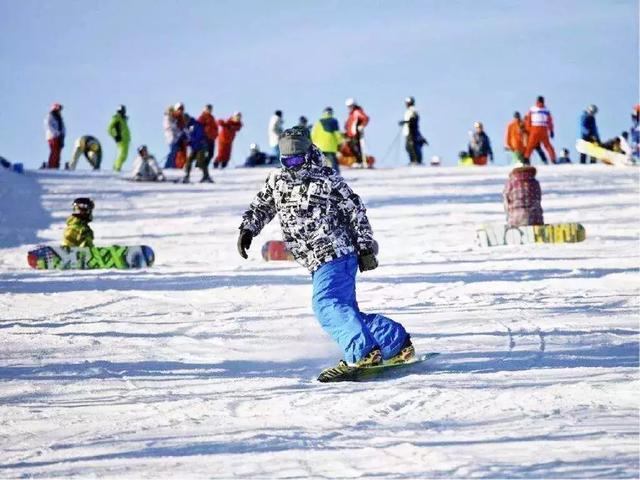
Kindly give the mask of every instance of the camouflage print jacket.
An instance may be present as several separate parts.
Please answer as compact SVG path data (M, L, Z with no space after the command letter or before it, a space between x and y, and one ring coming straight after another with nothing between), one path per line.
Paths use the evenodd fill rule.
M240 229L246 229L256 235L278 214L285 242L296 260L312 272L325 263L353 252L373 251L373 233L366 214L366 210L358 195L354 193L342 177L335 175L332 169L322 166L324 160L321 152L313 145L307 156L307 162L298 170L289 170L285 168L272 172L244 215Z
M62 246L75 247L88 247L93 246L93 241L94 237L92 229L89 227L88 223L73 215L71 215L67 220L67 226L64 232Z

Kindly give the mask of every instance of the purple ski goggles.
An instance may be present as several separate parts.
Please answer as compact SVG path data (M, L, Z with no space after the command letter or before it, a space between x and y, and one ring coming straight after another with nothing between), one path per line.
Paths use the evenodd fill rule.
M305 154L289 156L281 156L281 163L285 168L292 169L297 169L305 163L306 159Z

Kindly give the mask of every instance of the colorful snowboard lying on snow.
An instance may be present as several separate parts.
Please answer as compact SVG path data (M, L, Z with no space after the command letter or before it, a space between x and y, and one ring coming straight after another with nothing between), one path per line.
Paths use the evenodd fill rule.
M435 352L431 352L421 355L417 355L411 360L405 363L393 364L383 364L371 367L363 367L347 366L346 369L339 369L335 367L328 368L322 371L318 377L318 381L324 383L350 381L362 381L384 376L415 367L419 364L437 356L439 353Z
M630 158L625 155L625 154L606 149L594 143L579 139L576 143L576 150L580 153L593 157L599 160L603 163L610 165L624 166L625 165L634 165Z
M261 250L263 259L266 261L293 261L294 259L293 255L288 250L284 241L276 240L266 241ZM374 239L374 252L377 256L379 248L378 244Z
M81 247L41 246L34 250L28 252L28 263L32 268L45 270L50 269L130 269L147 267L153 265L155 258L153 250L147 246L125 246L114 245L103 247Z
M537 243L572 243L584 241L586 237L586 233L584 227L578 223L566 223L564 224L553 224L532 226L510 227L506 225L484 225L476 229L476 240L478 245L483 247L507 245L515 245Z

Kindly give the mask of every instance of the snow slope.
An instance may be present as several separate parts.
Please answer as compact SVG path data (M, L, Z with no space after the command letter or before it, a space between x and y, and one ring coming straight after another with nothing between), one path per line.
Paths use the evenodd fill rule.
M248 262L237 256L235 244L240 215L266 176L266 169L214 171L215 185L128 184L104 172L29 172L26 178L0 171L0 478L639 478L638 323L640 207L637 170L596 165L539 167L546 222L580 221L586 228L588 240L579 244L474 248L474 224L503 221L500 193L508 171L507 167L378 170L347 172L347 179L365 200L380 248L380 268L359 276L359 301L363 311L380 311L406 324L419 351L443 352L426 369L382 381L345 384L319 384L314 380L320 369L335 363L341 354L316 323L310 308L310 280L307 271L291 263L263 263L259 249L264 240L280 237L274 222L254 241ZM94 229L100 244L150 244L156 251L157 265L144 271L36 272L26 266L26 249L38 243L58 243L73 197L90 194L96 201Z

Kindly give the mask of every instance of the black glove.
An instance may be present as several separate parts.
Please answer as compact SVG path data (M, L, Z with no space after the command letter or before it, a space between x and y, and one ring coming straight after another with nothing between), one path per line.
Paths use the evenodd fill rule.
M550 138L553 139L554 137L554 133L552 130L550 133Z
M398 124L399 126L403 126L406 122L403 120L399 121Z
M365 251L360 253L358 257L358 261L359 267L360 272L364 272L370 270L372 270L378 267L378 262L375 255L372 251Z
M123 138L119 135L115 135L114 137L114 141L117 143L120 143L122 139Z
M248 257L246 250L249 249L252 241L253 235L251 231L244 229L243 228L240 232L237 243L237 248L239 253L243 258L247 259Z

